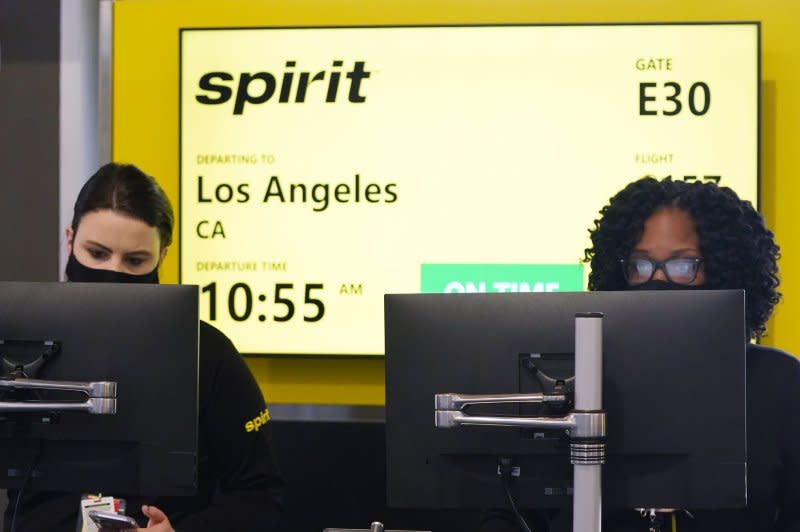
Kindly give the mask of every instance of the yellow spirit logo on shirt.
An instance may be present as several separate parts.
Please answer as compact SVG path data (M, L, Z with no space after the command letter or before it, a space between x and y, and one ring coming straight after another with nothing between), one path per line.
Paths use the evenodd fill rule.
M245 428L246 432L259 431L261 427L267 423L270 419L269 410L265 408L261 413L251 420L248 420L245 424Z

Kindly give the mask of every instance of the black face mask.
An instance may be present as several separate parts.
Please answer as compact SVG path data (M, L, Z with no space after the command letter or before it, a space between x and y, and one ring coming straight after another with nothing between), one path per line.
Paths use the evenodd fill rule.
M68 280L74 282L140 283L145 284L158 284L158 267L148 274L137 275L107 270L103 270L90 268L82 264L75 258L74 254L70 254L66 268L66 275Z
M628 286L627 290L651 290L655 291L666 290L699 290L705 287L702 285L690 285L680 284L667 280L650 279L649 281L638 285Z

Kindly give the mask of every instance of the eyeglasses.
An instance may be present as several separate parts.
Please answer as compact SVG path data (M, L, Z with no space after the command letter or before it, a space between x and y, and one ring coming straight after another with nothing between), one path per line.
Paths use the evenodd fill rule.
M703 260L702 258L676 258L659 262L646 258L620 259L626 281L632 286L642 284L652 279L657 270L662 270L669 281L679 284L687 285L693 282L696 278Z

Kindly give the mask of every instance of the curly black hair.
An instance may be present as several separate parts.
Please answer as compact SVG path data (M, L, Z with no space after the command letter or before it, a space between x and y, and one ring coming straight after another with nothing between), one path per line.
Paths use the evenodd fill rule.
M609 204L604 207L590 232L592 247L585 250L584 261L591 263L588 285L590 290L622 290L628 288L619 260L627 258L642 235L645 221L660 208L671 206L687 212L694 222L703 258L706 278L705 287L711 289L744 289L746 293L746 325L748 338L759 336L766 330L766 323L781 296L777 289L779 282L777 261L780 253L773 234L766 226L763 218L748 201L740 199L732 189L711 183L675 181L669 178L661 180L647 176L630 184L611 198Z

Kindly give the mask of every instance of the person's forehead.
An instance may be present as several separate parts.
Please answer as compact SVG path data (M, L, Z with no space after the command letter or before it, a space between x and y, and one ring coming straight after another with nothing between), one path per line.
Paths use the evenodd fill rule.
M104 209L87 213L81 218L76 237L80 240L91 240L110 248L144 248L148 250L154 246L158 246L159 236L157 229L137 218L112 210Z
M694 222L689 214L682 210L675 208L663 208L652 214L645 222L642 239L648 238L667 239L697 239L697 235Z
M646 220L642 235L632 250L634 254L640 253L648 255L659 260L663 260L675 255L684 253L695 254L699 253L699 239L695 229L694 223L688 213L678 209L671 208L658 211Z

